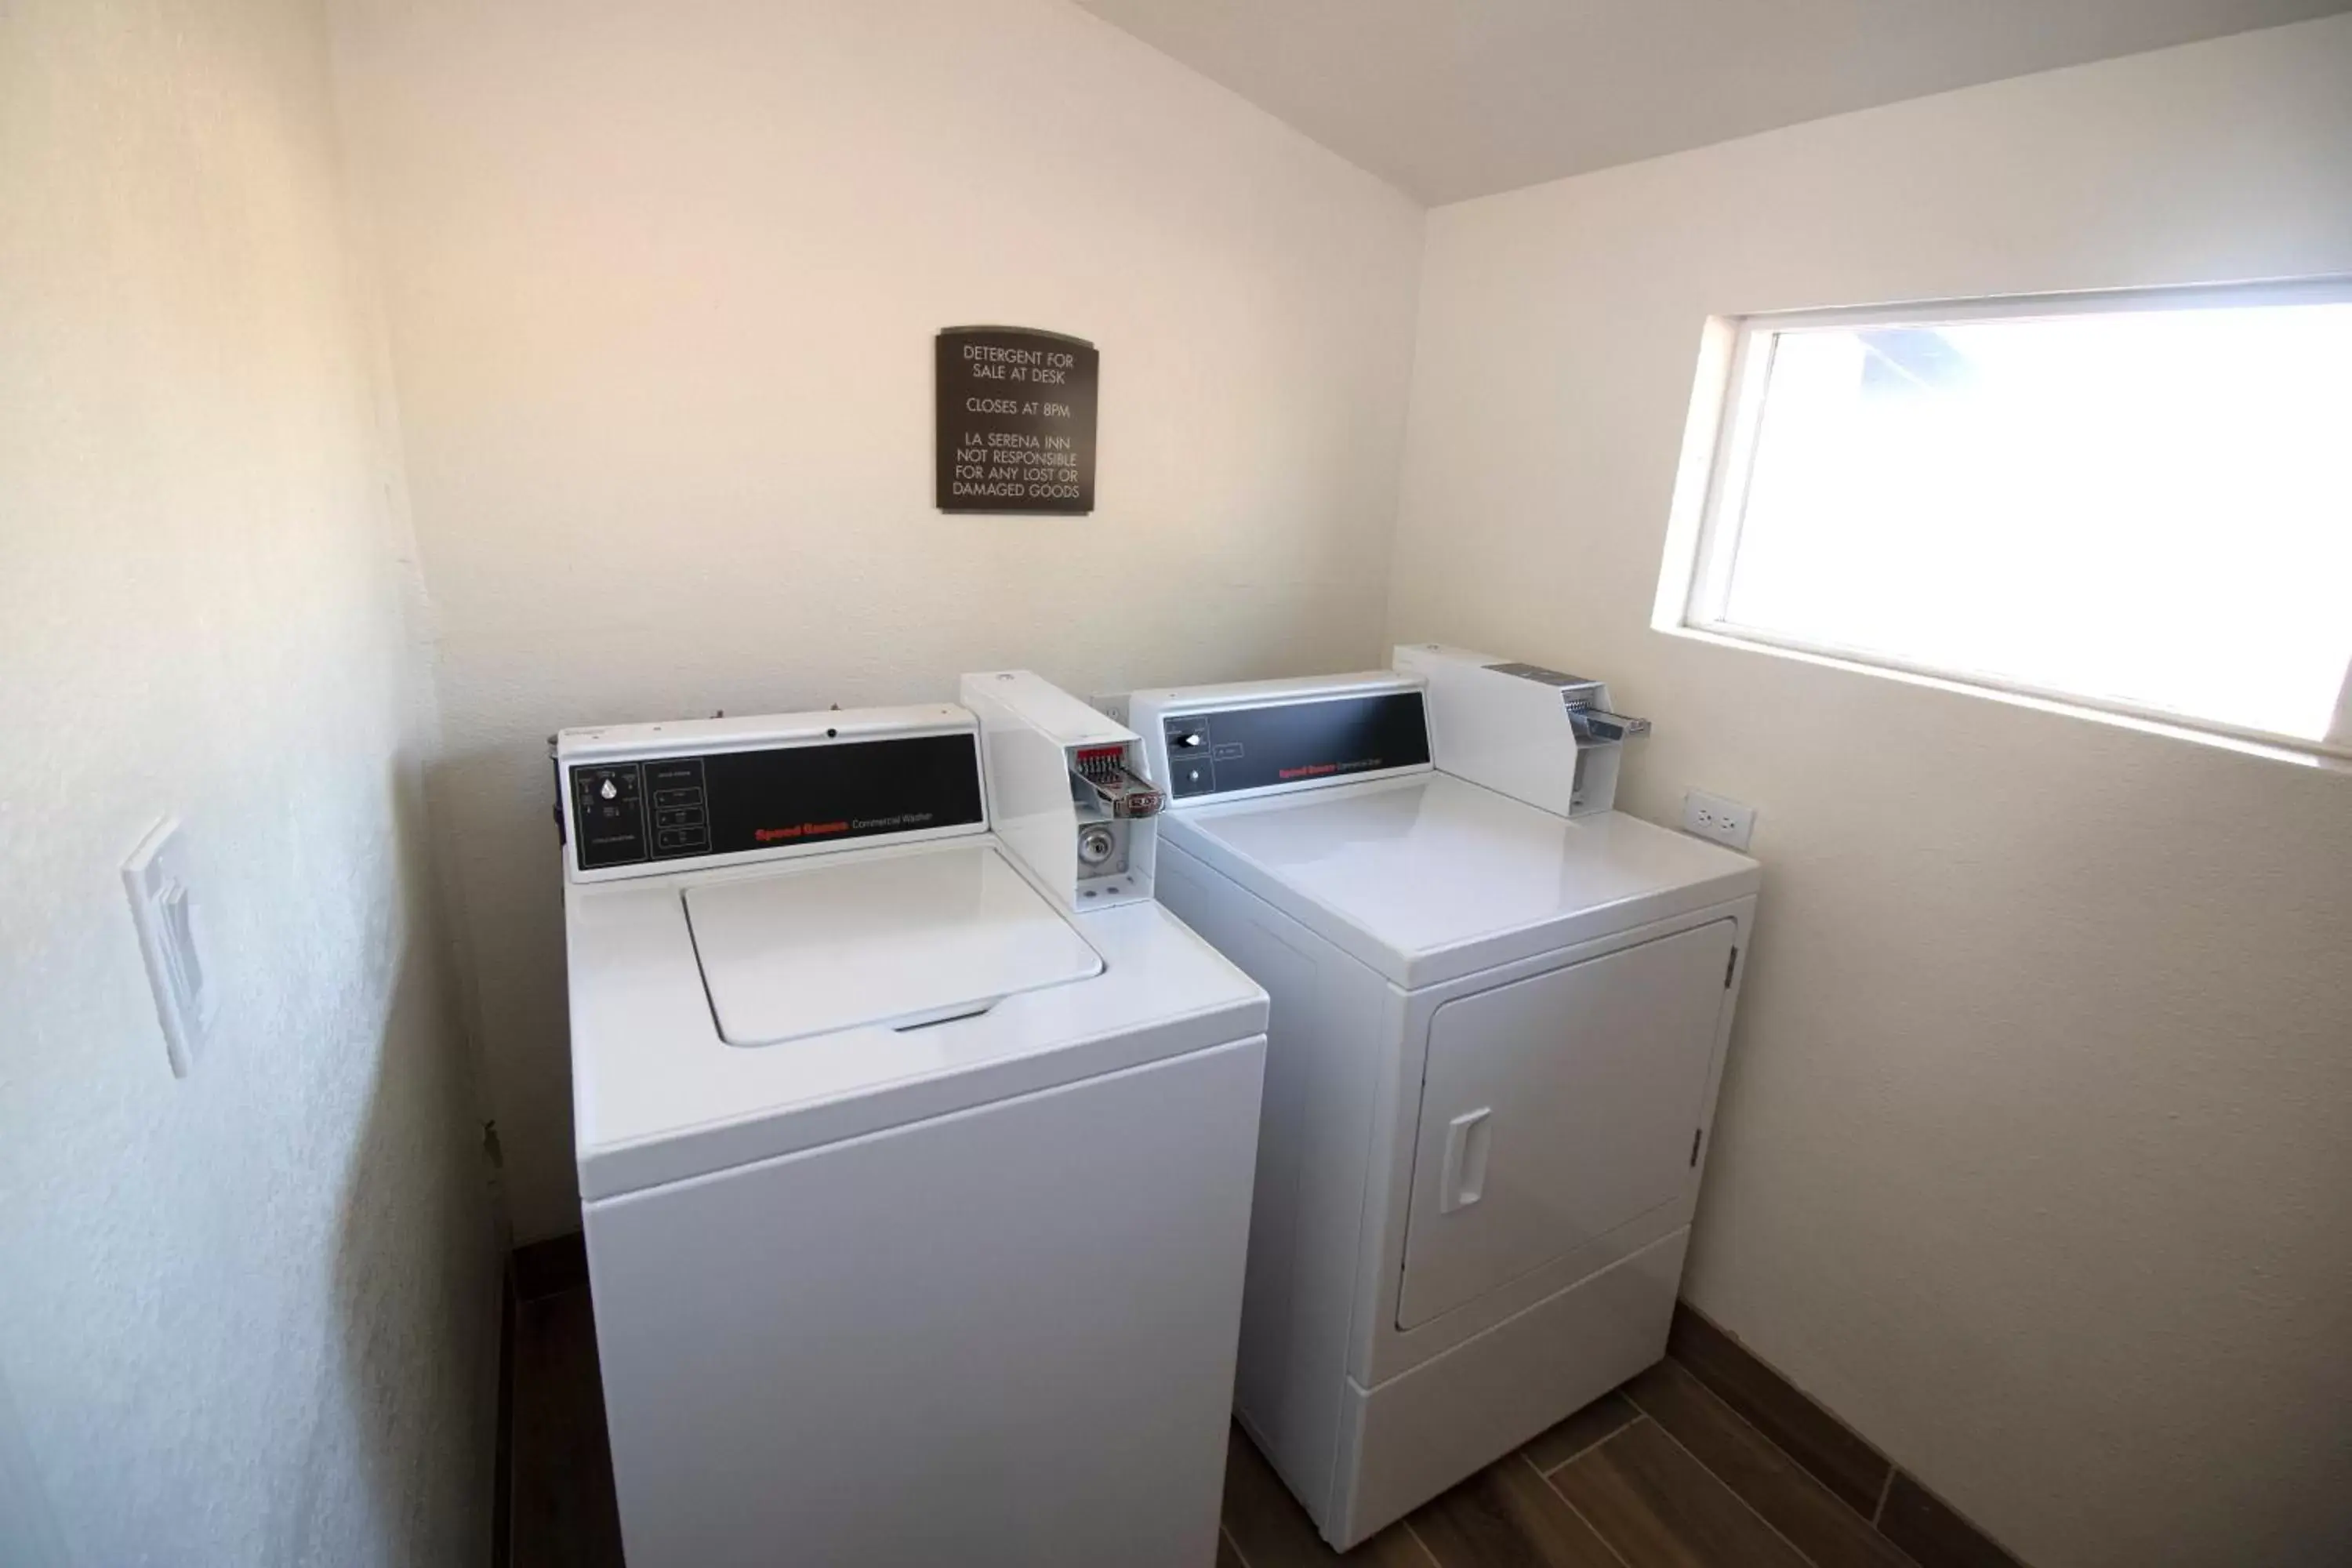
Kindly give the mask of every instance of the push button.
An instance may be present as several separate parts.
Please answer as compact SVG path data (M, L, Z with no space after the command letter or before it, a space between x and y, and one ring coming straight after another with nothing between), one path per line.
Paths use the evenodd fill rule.
M708 828L698 826L657 828L656 843L657 851L670 853L685 853L708 849Z

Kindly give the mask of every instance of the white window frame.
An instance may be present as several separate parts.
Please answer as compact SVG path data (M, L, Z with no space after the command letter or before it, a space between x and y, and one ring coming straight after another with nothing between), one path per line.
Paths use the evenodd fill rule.
M2223 742L2305 762L2352 763L2352 670L2347 670L2327 736L2312 740L2020 680L2011 676L1906 660L1900 656L1740 625L1725 613L1774 345L1780 331L1823 327L1931 327L1962 321L2036 320L2100 313L2352 302L2352 276L2277 281L1999 297L1715 317L1707 321L1682 455L1653 626L1661 631L1860 669L1949 689Z

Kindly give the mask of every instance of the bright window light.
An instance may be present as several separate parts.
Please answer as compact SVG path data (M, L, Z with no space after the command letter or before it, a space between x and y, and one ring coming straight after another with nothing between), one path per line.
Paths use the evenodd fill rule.
M1738 324L1681 624L1726 636L2330 750L2351 746L2352 607L2352 287L2301 285L2269 289L2189 290L1743 319Z

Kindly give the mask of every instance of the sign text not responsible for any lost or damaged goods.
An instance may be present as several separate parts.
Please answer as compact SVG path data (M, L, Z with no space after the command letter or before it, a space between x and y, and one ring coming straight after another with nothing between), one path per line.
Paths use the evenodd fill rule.
M948 512L1083 514L1093 510L1099 352L1081 340L1041 331L998 327L945 329L937 338L937 506Z

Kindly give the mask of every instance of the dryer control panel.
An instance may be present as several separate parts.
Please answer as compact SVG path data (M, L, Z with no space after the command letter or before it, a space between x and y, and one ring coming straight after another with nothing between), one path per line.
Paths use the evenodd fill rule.
M1373 675L1133 692L1128 700L1130 720L1146 738L1146 767L1165 783L1171 803L1181 804L1310 787L1431 767L1433 756L1425 696L1420 682L1394 676Z
M649 731L692 741L698 725L631 726L622 730L566 731L557 738L555 762L562 795L568 870L576 878L674 868L677 862L730 862L881 837L985 830L987 823L980 771L979 737L969 725L948 732L891 733L859 714L837 713L749 721L775 726L768 744L732 742L667 754L625 754Z
M1177 798L1261 789L1276 784L1335 779L1430 762L1422 693L1410 691L1306 700L1272 707L1245 707L1166 717L1161 721L1172 795Z

